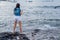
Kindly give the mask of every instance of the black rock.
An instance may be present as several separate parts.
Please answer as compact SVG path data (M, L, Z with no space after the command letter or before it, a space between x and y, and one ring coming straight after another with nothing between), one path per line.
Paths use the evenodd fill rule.
M38 33L40 30L41 29L36 29L35 28L34 33Z
M56 39L54 37L50 37L50 39Z
M55 10L57 8L60 8L60 6L55 6Z
M28 2L34 2L32 0L28 0Z
M0 33L0 40L29 40L29 38L25 35L27 34L21 34L17 32L14 33L14 34L11 32L4 32Z

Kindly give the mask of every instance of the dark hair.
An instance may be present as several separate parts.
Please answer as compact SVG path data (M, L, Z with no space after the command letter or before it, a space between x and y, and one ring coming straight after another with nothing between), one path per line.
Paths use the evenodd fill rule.
M16 8L20 8L20 4L18 2L16 5Z

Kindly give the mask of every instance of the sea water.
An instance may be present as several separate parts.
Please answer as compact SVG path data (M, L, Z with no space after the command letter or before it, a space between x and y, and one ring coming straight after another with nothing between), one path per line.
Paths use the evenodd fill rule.
M34 0L32 2L26 1L21 0L23 1L12 2L4 1L0 1L0 33L3 32L12 32L13 30L14 22L14 18L13 9L14 9L17 2L20 3L21 7L21 10L23 10L22 21L23 28L22 26L23 30L24 33L29 33L27 34L30 39L33 40L30 38L32 38L31 34L32 36L31 32L33 32L33 30L38 29L42 30L41 31L37 33L34 37L37 38L34 40L59 40L60 34L60 30L59 32L60 28L60 8L55 8L57 9L53 8L56 6L59 6L60 3L58 2L43 2L45 1L40 2L40 0L36 0L38 1ZM19 31L19 25L17 25L16 30L17 31ZM54 7L45 7L47 6L54 6Z

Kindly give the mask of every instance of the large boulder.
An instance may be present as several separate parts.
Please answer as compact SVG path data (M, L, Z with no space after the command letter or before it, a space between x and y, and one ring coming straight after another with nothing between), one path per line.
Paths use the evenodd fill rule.
M27 34L21 34L17 32L14 33L14 34L11 32L2 32L4 33L0 33L0 40L29 40L27 36L25 35Z

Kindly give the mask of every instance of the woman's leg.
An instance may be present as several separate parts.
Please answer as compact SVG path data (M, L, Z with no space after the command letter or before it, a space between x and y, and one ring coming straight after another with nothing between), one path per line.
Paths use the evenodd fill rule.
M14 24L13 32L15 32L16 27L17 23L17 21L15 21Z
M22 34L22 23L23 22L19 21L20 31Z

